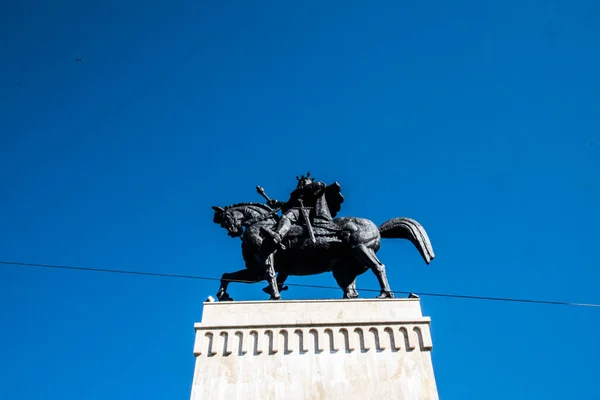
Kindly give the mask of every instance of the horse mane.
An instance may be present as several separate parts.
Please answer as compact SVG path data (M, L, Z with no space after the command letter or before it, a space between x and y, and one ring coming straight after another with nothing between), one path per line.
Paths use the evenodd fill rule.
M272 212L273 210L272 208L262 203L252 202L241 202L243 203L238 203L228 206L224 207L224 210L227 210L233 208L248 206L252 206L260 208L268 212Z
M228 206L222 208L222 211L216 210L213 220L214 223L220 224L223 220L223 212L232 209L243 207L252 207L256 209L254 211L260 214L260 210L266 211L262 216L257 219L255 218L250 220L256 222L264 219L268 214L273 212L272 208L264 204L255 202L244 202L242 203L238 203ZM277 221L279 220L279 215L274 214L270 216Z

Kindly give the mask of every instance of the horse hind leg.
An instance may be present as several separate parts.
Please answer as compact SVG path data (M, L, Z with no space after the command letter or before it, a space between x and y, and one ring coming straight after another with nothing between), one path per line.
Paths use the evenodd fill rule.
M370 268L376 276L380 285L381 291L377 298L393 298L394 294L391 290L386 274L385 266L377 257L374 251L363 244L355 246L355 254L359 261Z
M223 273L221 280L221 285L217 293L217 297L219 301L232 301L232 299L227 292L227 289L230 282L253 283L260 281L261 279L257 274L252 271L248 269L244 269L231 273Z
M343 299L353 299L358 298L359 294L356 289L356 276L352 276L348 271L341 269L337 269L333 271L334 278L338 284L338 285L343 291Z
M353 299L358 298L359 294L356 289L356 279L354 279L350 285L344 290L344 298L349 299Z

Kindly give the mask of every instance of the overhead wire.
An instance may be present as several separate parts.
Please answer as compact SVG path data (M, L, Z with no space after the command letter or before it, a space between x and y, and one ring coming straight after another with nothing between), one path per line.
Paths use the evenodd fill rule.
M0 261L0 265L16 266L23 267L34 267L54 269L95 272L159 277L214 281L225 281L233 283L242 283L253 284L259 282L255 281L232 279L226 279L195 275L189 275L155 272L112 269L71 266L7 261ZM590 303L580 303L576 302L513 298L505 297L497 297L440 293L417 292L418 296L442 297L449 298L511 302L553 305L558 305L582 307L593 307L600 308L600 304ZM339 287L320 285L286 283L285 286L339 290ZM356 288L357 291L370 292L380 292L379 289ZM391 291L395 294L402 294L409 295L414 293L401 291Z

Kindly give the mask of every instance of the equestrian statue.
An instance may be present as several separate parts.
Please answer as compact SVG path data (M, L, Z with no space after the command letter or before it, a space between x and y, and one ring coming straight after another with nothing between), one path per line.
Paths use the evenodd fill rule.
M344 200L339 183L327 185L323 182L313 180L309 173L297 178L297 187L290 195L289 200L284 202L269 198L262 187L257 186L257 192L265 198L266 204L254 202L240 203L225 207L213 206L215 223L226 229L230 237L241 238L245 268L236 272L223 274L217 297L220 301L233 300L226 291L230 282L254 283L265 280L269 283L264 290L273 301L281 298L280 292L287 289L283 282L291 275L304 276L330 272L343 292L343 298L352 299L358 297L356 277L371 269L377 277L381 291L377 298L394 298L387 279L385 266L376 256L383 238L407 239L413 243L428 265L435 257L427 232L417 221L409 218L392 218L378 227L368 219L352 217L336 217Z

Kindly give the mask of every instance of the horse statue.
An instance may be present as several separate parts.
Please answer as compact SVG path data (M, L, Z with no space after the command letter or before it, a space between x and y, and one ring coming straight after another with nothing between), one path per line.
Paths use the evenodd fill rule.
M245 269L222 275L217 297L220 301L233 300L226 291L230 282L254 283L264 280L268 280L269 286L262 290L271 295L271 300L281 299L280 291L286 289L284 283L288 276L304 276L330 272L343 292L343 298L353 299L359 296L356 287L356 278L369 269L377 276L381 291L377 298L394 298L388 282L385 266L376 256L383 238L406 239L412 242L428 265L435 257L427 232L417 221L409 218L395 218L387 221L378 227L369 219L352 217L341 217L333 219L328 227L314 227L311 232L307 232L307 226L293 225L285 240L285 244L265 257L261 250L265 237L264 232L274 228L279 220L278 210L261 203L240 203L225 207L214 207L214 222L227 230L230 237L242 239L242 254L245 264Z

